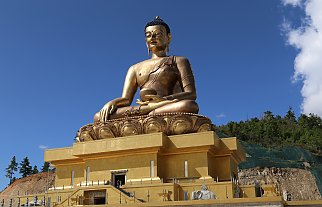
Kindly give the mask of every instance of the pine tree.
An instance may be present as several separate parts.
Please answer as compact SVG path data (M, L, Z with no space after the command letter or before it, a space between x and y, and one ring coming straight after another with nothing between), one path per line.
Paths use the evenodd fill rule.
M38 174L39 172L39 171L36 165L35 165L32 170L32 174Z
M13 176L11 184L12 183L14 183L17 179L18 178L14 177Z
M5 170L6 170L6 174L5 176L9 178L10 182L9 184L13 183L13 182L15 179L14 175L13 177L14 174L17 170L18 163L16 162L16 158L14 155L13 157L10 164Z
M28 157L25 157L21 163L20 162L19 173L23 176L21 177L25 177L32 174L32 168L29 161Z
M50 169L50 164L48 162L44 162L44 163L41 169L41 172L48 172Z
M290 107L285 116L285 119L292 123L297 123L295 114L292 108Z

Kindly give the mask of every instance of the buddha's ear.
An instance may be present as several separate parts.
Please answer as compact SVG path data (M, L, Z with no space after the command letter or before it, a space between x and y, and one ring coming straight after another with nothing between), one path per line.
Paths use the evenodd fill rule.
M167 35L169 43L170 43L172 38L171 33L168 33Z

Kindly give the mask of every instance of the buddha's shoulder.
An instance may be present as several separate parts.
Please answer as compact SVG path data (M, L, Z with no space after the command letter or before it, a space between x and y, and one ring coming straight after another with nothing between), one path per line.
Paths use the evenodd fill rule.
M189 63L189 61L187 57L181 56L175 56L175 61L178 63Z

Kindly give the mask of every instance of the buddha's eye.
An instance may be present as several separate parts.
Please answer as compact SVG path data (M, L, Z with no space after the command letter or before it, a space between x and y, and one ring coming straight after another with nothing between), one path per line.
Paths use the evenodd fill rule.
M146 38L147 38L151 37L151 33L147 33L145 34Z

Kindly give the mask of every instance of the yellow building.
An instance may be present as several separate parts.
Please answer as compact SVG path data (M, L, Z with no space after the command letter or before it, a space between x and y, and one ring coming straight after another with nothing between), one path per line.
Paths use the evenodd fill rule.
M45 160L55 166L56 170L55 185L44 194L37 195L20 196L20 204L32 203L36 196L38 200L42 199L42 204L48 206L163 206L215 206L219 205L232 206L306 206L321 206L322 202L316 201L307 203L303 202L284 202L275 186L239 186L238 181L238 164L245 160L245 152L236 138L220 138L213 131L167 136L163 133L155 133L74 143L72 147L45 150Z
M89 187L103 187L107 184L119 188L132 195L125 199L134 200L134 194L136 199L147 202L170 200L174 201L190 199L192 191L200 190L202 184L206 184L215 194L217 198L232 198L234 193L235 184L230 180L237 180L237 167L239 163L245 159L245 153L236 138L219 139L215 133L211 131L207 132L171 136L167 136L162 133L140 135L75 143L72 147L66 148L47 150L45 154L45 161L49 162L55 166L56 170L55 189L73 189L86 186ZM89 192L84 191L83 196L87 199L92 200L87 196L94 195L93 190ZM103 191L100 189L97 193L101 195ZM105 200L109 195L105 193Z

